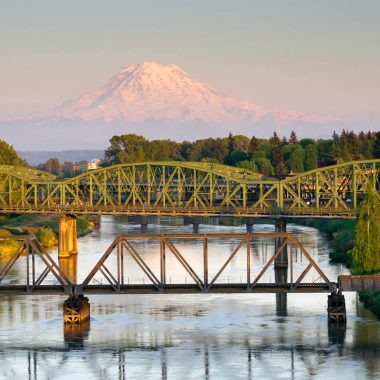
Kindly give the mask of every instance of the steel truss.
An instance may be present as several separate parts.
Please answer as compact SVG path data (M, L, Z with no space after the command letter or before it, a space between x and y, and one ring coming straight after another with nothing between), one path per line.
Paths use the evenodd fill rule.
M276 233L252 233L250 234L181 234L159 235L155 234L119 236L115 239L82 283L78 285L73 284L36 239L32 236L20 236L0 237L0 241L16 240L20 243L15 249L14 253L6 264L0 271L0 284L23 253L26 255L26 270L25 275L26 285L0 285L0 292L23 292L30 293L42 292L59 293L63 292L75 295L86 293L160 293L164 292L173 293L222 292L226 293L235 292L336 292L336 284L330 281L298 240L292 234ZM275 239L281 238L283 243L269 259L258 275L252 278L251 253L251 247L254 239ZM209 278L209 242L216 239L238 240L237 245L227 259L222 265L215 276ZM289 268L290 282L284 283L264 283L260 281L278 257L286 248L289 256ZM202 240L203 274L197 273L178 248L178 241L183 242L190 239L197 239ZM225 283L217 282L223 272L238 253L246 255L246 280L240 283ZM136 241L156 241L159 246L160 264L159 275L155 274L152 269L150 263L145 262L135 245ZM192 284L168 283L166 276L166 258L171 253L192 279ZM127 254L134 260L149 280L149 284L127 284L124 277L125 261ZM305 268L301 275L294 276L294 266L295 248L301 252L305 260ZM306 283L302 281L312 268L318 273L322 283ZM102 285L95 285L89 284L99 271L108 283ZM106 265L109 258L116 255L116 274L111 271ZM49 273L53 275L60 285L44 285L43 282ZM35 257L39 257L45 266L37 278L36 272Z
M115 293L131 292L136 293L162 292L175 293L198 292L313 292L336 292L337 288L335 283L331 282L315 262L303 246L293 235L284 233L252 233L248 234L171 234L167 235L151 234L123 235L116 238L77 290L80 294L90 289L94 290L106 287L90 285L96 274L100 272L108 282L107 287ZM258 275L252 278L251 273L251 246L254 239L275 239L281 238L283 243L271 256ZM224 239L233 240L238 239L238 243L228 258L221 266L215 276L209 279L208 250L209 242L216 239ZM269 271L276 259L284 250L289 253L289 270L290 281L286 283L264 283L260 282L265 273ZM221 275L237 254L244 251L246 258L246 279L241 283L230 284L217 282ZM203 273L197 273L181 252L176 243L191 239L197 239L202 241ZM149 263L145 262L135 245L136 241L156 241L159 246L160 256L160 267L158 276L154 273ZM172 254L193 280L193 284L178 284L168 283L166 273L166 259L168 254ZM124 262L127 254L134 260L149 280L151 284L126 284L124 276ZM294 276L294 261L296 248L301 252L305 260L306 265L303 272L298 276ZM303 281L312 268L318 273L321 283L304 283ZM105 264L112 255L116 255L117 264L116 273L112 273Z
M169 215L218 215L222 214L245 215L264 215L335 216L355 217L359 205L369 187L379 190L380 159L346 163L314 170L281 181L262 178L259 174L243 169L218 164L183 162L158 162L118 165L85 173L74 178L59 181L47 173L19 167L0 165L0 213L79 213Z
M54 276L59 285L58 288L66 293L72 293L74 289L74 286L65 274L55 262L38 240L33 236L0 236L0 242L9 241L17 242L14 252L3 268L0 268L0 284L9 273L16 262L22 255L26 257L25 274L25 286L13 285L9 284L5 285L1 285L2 290L19 288L24 289L27 293L31 293L38 288L40 288L43 282L50 272ZM36 266L36 260L37 256L41 260L44 265L42 272L37 275Z

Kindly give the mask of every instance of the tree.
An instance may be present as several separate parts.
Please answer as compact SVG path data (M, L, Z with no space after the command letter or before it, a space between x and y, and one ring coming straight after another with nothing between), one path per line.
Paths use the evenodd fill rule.
M14 149L13 146L9 145L9 144L2 140L0 140L0 164L3 165L14 165L16 166L23 165L23 162Z
M253 161L246 160L238 162L237 166L241 168L243 168L251 171L258 172L258 168L255 162Z
M257 165L259 169L259 172L265 176L273 176L274 174L274 170L272 165L269 159L265 158L258 158L253 161L257 164Z
M367 196L360 206L359 217L356 228L356 244L352 251L354 264L353 267L353 272L358 273L374 273L380 271L380 204L379 195L375 189L368 187L367 190Z
M373 154L374 158L380 158L380 132L376 132L373 144Z
M250 141L248 149L248 153L251 155L258 150L259 146L259 142L257 138L254 136L253 135Z
M277 146L281 144L281 141L276 132L274 132L272 137L269 140L270 144Z
M305 153L301 146L297 146L293 151L290 157L290 170L293 172L299 173L304 171L304 165Z
M235 148L235 140L231 132L230 131L228 138L228 152L231 153Z
M248 159L248 154L240 150L235 150L228 154L228 155L225 160L225 164L233 166L236 166L239 162L244 161Z
M44 166L44 170L56 176L62 176L62 166L58 158L51 158L42 166Z
M304 148L308 145L310 144L317 145L317 142L313 139L309 138L305 138L301 140L300 139L300 143L303 148Z
M105 157L113 164L132 163L137 162L141 162L145 160L145 156L146 146L148 142L144 137L134 134L127 134L129 135L113 136L110 141L111 146L105 150Z
M317 148L315 144L309 144L305 146L305 162L304 167L305 171L307 171L315 169L318 167L318 155Z
M298 142L298 140L296 134L294 130L292 130L290 135L289 142L292 144L297 144Z
M286 169L285 165L283 161L283 154L282 149L280 145L278 145L274 150L272 156L272 161L274 168L275 174L278 176L282 176L286 174Z

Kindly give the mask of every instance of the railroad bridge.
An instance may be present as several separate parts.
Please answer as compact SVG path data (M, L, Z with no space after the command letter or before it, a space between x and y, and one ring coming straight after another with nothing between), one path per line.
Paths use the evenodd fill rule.
M341 276L334 282L327 277L297 238L290 234L282 233L262 233L228 234L129 234L116 237L83 281L78 283L75 274L61 263L57 263L34 236L14 236L0 237L0 241L16 241L14 253L0 271L0 294L65 294L69 296L64 305L64 321L70 324L80 324L90 317L90 306L84 294L160 294L217 293L275 293L279 295L290 293L331 293L328 297L328 312L329 320L345 324L346 316L344 298L341 291L380 290L380 276ZM225 239L236 244L225 261L221 263L216 273L210 273L209 262L209 247L216 240ZM251 264L251 252L259 240L275 239L275 250L263 265L255 266ZM221 276L237 255L244 255L244 276L237 282L224 280ZM169 280L167 276L167 261L169 254L185 271L191 280L183 282ZM192 263L180 249L181 242L197 239L202 242L197 263ZM127 259L135 263L147 282L129 281L125 274ZM140 242L156 242L158 260L144 260L141 250L143 246ZM19 282L12 280L12 270L19 259L24 262L24 281ZM313 271L316 279L310 275ZM99 280L98 274L105 281Z

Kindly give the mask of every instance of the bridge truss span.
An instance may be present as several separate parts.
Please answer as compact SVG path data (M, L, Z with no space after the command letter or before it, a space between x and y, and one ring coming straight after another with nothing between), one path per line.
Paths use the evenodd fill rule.
M13 239L17 242L14 253L0 271L0 293L66 293L75 295L97 293L125 293L129 294L158 293L246 293L265 292L269 293L318 292L336 293L337 287L336 283L330 281L300 242L292 234L280 233L252 233L248 234L174 234L166 235L150 234L124 235L116 237L83 281L71 280L69 274L57 264L34 237L0 237L0 241ZM270 256L263 258L260 265L253 264L252 257L258 254L258 243L267 241L274 243L276 239L282 240ZM24 260L24 281L12 281L12 269L18 260ZM185 281L172 276L168 263L175 264L179 272L185 273ZM276 268L276 259L285 253L288 258L286 268ZM202 248L189 254L189 245L194 239L202 242L197 246ZM238 269L240 276L230 277L225 274L233 267ZM140 273L141 277L137 280L136 273ZM223 245L214 245L222 241ZM37 258L41 263L36 265ZM150 254L146 252L147 246ZM239 261L235 259L240 255Z
M170 215L239 215L244 216L271 215L355 217L359 205L369 187L379 192L380 159L346 163L314 170L281 180L266 179L256 173L243 169L218 164L183 162L158 162L118 165L88 172L73 178L60 181L46 173L22 168L0 166L0 213L75 213Z
M79 292L102 290L102 286L96 287L89 285L97 273L102 273L107 281L106 289L116 293L149 293L153 292L164 293L207 293L266 292L270 293L305 292L337 292L336 284L329 280L300 242L292 234L280 233L262 233L240 234L173 234L168 235L150 234L123 235L116 238L83 282L79 287ZM254 267L251 263L252 251L259 240L268 240L281 239L282 243L262 265ZM218 261L218 269L211 273L209 262L209 249L213 241L222 239L231 243L230 250L223 260ZM147 283L132 284L126 281L123 263L128 255L138 266L148 279ZM240 277L240 282L227 280L223 275L237 255L244 255L245 262L244 276ZM189 282L181 283L170 280L167 271L167 260L170 255L185 272L189 278ZM153 263L144 260L141 242L156 242L159 261L158 269L154 270ZM186 241L195 239L200 240L202 249L196 255L201 258L196 267L183 251ZM276 260L285 251L289 257L289 267L284 270L288 274L277 282L274 266ZM112 256L116 256L117 267L113 274L107 267L107 262ZM312 282L304 281L313 269L318 277ZM305 258L302 264L298 261L301 255ZM274 280L269 283L269 277ZM273 275L268 274L273 271Z

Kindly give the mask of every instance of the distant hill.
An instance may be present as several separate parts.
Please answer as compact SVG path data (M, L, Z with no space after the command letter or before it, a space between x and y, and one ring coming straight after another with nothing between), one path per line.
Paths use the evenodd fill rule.
M41 163L45 163L48 159L53 158L58 158L62 163L66 161L77 162L84 160L85 161L89 161L96 158L101 159L104 155L104 150L68 150L66 151L19 151L17 152L21 158L26 160L30 165L37 165Z

